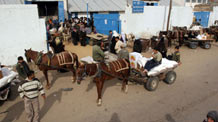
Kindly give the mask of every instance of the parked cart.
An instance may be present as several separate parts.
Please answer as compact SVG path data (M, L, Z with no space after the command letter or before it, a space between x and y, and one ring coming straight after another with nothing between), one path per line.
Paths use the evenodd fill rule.
M189 38L189 39L184 41L187 46L192 49L195 49L199 46L205 49L210 49L211 47L211 42L215 41L212 39L201 39L193 38Z

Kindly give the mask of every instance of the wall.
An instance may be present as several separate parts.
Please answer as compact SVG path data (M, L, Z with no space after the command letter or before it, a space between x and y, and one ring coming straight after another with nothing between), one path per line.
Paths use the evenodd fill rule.
M214 25L215 20L218 20L218 7L213 7L213 12L210 13L209 21L208 26Z
M120 18L122 22L122 32L128 33L132 33L138 35L142 35L140 34L145 33L149 35L156 35L158 34L160 30L166 30L167 19L168 15L168 7L162 6L145 6L144 9L144 13L132 13L132 11L131 7L127 7L125 13L120 13ZM173 7L172 9L170 21L170 28L172 28L172 26L187 26L189 27L191 25L193 16L192 9L189 7Z
M24 49L28 49L31 48L38 51L45 50L46 52L46 43L45 22L43 19L39 19L38 14L37 6L35 5L1 5L0 8L0 21L1 25L0 32L1 41L0 56L0 62L5 65L11 65L16 64L18 55L19 56L24 56Z

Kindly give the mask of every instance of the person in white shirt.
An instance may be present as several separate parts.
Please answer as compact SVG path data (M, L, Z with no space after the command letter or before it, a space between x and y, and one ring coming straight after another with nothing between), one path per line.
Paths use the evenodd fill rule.
M119 38L120 37L115 37L116 42L115 49L117 55L121 49L121 47L123 44L122 40L121 42Z

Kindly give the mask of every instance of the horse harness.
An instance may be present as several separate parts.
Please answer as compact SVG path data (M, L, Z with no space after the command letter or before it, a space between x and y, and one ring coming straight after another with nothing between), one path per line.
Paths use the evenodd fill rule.
M43 53L41 52L40 51L37 55L36 61L34 61L36 65L40 65L42 63L42 59ZM50 52L48 52L49 53L46 53L47 58L48 56L48 64L46 65L50 66L50 64L51 60L54 55Z
M126 67L122 68L122 66L120 62L118 61L110 62L114 68L115 69L115 73L116 71L117 73L130 68L128 65L128 63L125 59L121 60L125 62L123 63L125 63ZM99 66L98 70L99 69L96 76L100 77L102 72L113 77L118 77L116 78L125 79L118 76L116 76L104 70L103 69L100 64ZM111 71L111 67L107 67L110 69ZM116 65L118 67L116 70ZM123 74L122 72L121 74Z

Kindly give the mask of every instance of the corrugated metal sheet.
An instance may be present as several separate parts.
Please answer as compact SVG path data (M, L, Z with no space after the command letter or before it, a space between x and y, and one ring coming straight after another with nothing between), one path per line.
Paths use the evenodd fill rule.
M24 0L0 0L0 4L24 4Z
M159 3L160 6L169 6L170 2L170 0L160 0ZM175 6L183 6L185 5L181 5L174 1L172 1L172 5Z
M127 4L127 1L125 0L88 0L89 11L90 12L106 12L110 11L108 12L119 11L125 11L125 8ZM86 2L87 0L68 0L68 4L69 12L86 12L87 7Z

